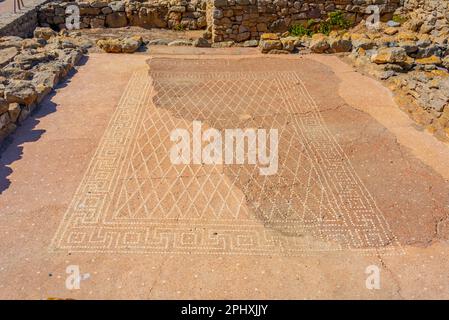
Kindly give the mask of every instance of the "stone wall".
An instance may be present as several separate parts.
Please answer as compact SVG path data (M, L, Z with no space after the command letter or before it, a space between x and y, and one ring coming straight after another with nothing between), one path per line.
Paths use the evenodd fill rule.
M440 36L442 40L447 39L446 31L448 31L449 21L449 0L404 0L403 7L399 10L408 20L407 24L411 25L410 29L414 31L433 36Z
M269 32L286 32L290 26L296 24L304 24L310 19L321 19L327 17L327 13L339 10L344 11L347 19L354 23L358 22L367 16L366 11L367 6L374 3L380 7L382 20L387 20L392 17L393 13L400 5L401 0L286 0L214 0L214 5L212 8L213 23L211 29L213 42L230 41L240 42L250 39L258 39L262 33Z
M187 29L192 30L205 28L207 24L205 15L206 13L206 0L170 0L148 1L144 2L136 1L120 1L95 0L87 2L51 2L41 7L38 14L39 24L42 26L50 26L56 29L61 29L65 27L66 13L67 6L72 5L77 5L80 10L80 28L99 28L108 27L113 28L131 26L138 26L146 28L166 28L182 30Z
M405 10L409 11L413 11L417 9L421 9L428 12L435 12L447 16L445 17L449 17L449 1L445 0L402 0L404 1L403 6Z
M56 28L64 27L67 5L76 4L80 7L81 21L81 28L116 27L133 26L184 29L194 30L209 27L213 42L230 41L241 42L250 39L258 39L263 32L284 32L293 24L304 23L311 19L318 19L326 17L328 13L337 10L344 11L348 20L355 23L366 17L366 7L373 3L373 0L188 0L124 1L91 0L87 2L51 2L41 8L38 16L40 25ZM375 0L374 3L380 6L382 16L386 19L390 18L400 4L401 0Z
M80 37L74 38L67 36L60 36L50 29L35 28L34 33L35 37L24 39L14 36L0 37L0 143L23 122L56 85L66 77L71 69L77 64L91 44L88 40Z
M178 29L205 29L207 25L213 42L230 41L241 42L250 39L258 39L263 32L284 32L292 25L306 22L310 19L323 19L330 11L341 10L345 12L347 18L354 23L358 22L366 16L365 10L367 6L373 3L380 6L383 18L388 19L398 7L403 6L404 10L427 20L430 12L433 16L444 16L449 20L449 1L443 0L148 0L139 0L111 1L107 0L71 1L67 2L43 0L35 0L31 4L27 2L27 9L18 14L3 14L0 23L0 36L11 35L26 37L30 36L37 24L44 26L50 26L56 29L64 28L67 6L75 4L80 7L81 19L81 28L139 26L146 28L152 27Z
M0 19L0 36L9 36L30 37L32 34L38 23L37 15L38 7L43 4L50 0L33 0L31 1L26 1L26 7L17 13L2 13Z

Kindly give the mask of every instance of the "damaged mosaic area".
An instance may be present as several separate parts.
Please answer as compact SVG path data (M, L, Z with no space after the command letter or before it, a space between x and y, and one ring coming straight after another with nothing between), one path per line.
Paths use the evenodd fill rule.
M229 59L188 59L155 57L149 61L149 76L147 70L135 73L130 81L54 239L52 248L76 252L110 252L267 255L299 255L323 251L357 250L362 253L395 252L398 245L375 201L354 170L349 160L326 126L316 103L304 84L299 73L294 71L245 71L245 62ZM279 133L279 169L276 175L262 176L256 165L173 165L170 161L170 132L178 127L192 131L193 120L200 120L207 126L222 131L227 128L276 128Z

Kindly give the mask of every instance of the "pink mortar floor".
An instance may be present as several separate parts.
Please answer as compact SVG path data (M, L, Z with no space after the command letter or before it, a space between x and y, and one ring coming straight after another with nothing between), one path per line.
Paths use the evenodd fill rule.
M14 8L14 0L5 0L1 2L0 3L0 14L5 13L12 13ZM25 1L24 4L26 4Z

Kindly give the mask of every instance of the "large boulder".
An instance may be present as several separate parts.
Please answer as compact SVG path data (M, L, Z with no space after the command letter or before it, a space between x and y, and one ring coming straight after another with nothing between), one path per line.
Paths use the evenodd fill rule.
M432 56L424 58L416 59L415 62L418 65L441 65L442 63L442 59L437 56Z
M359 49L360 48L365 50L369 50L375 47L376 46L376 42L368 37L366 34L360 33L362 34L356 33L352 34L351 35L351 40L352 44L355 49Z
M143 43L142 38L138 36L133 36L135 37L124 38L122 41L122 52L125 53L132 53L138 50L142 44Z
M323 53L327 51L330 47L329 42L328 44L327 37L323 34L314 34L310 42L309 47L312 52L317 53Z
M48 40L52 37L56 36L57 34L55 31L48 27L37 27L34 31L34 37L37 38L41 38L47 40Z
M170 41L172 42L168 43L168 46L193 46L193 41L188 40L184 39L177 39L179 40Z
M414 41L406 41L398 43L398 46L405 49L407 54L411 54L417 52L418 50L418 46L416 42Z
M132 53L138 50L142 44L142 37L128 37L130 38L116 39L109 38L107 39L102 39L97 41L97 45L104 51L110 53Z
M33 38L29 39L24 39L22 42L22 49L36 49L44 47L47 43L47 40L46 40L42 38Z
M414 57L418 59L422 58L426 58L430 57L434 55L439 56L441 56L443 53L442 47L439 47L441 46L434 44L432 44L428 46L423 48L418 48L418 50L415 54L414 52Z
M371 62L378 64L397 63L401 63L405 62L408 58L406 51L404 48L396 47L392 47L394 48L383 48L381 49L376 53L371 56Z
M399 42L406 41L417 41L418 39L417 35L415 33L407 32L401 32L397 34L396 37Z
M127 17L129 20L129 26L137 26L145 28L167 28L167 21L160 16L157 10L152 9L147 11L145 15L141 14L138 12L128 12Z
M236 44L235 43L234 41L223 41L219 42L215 42L211 44L211 47L214 48L225 48L232 47Z
M40 102L47 94L51 92L52 88L58 83L59 79L59 73L54 69L45 68L45 69L41 71L36 73L31 81L37 93L37 102Z
M193 46L196 47L210 47L210 44L207 39L206 39L202 37L199 38L193 41Z
M102 40L98 40L97 43L98 47L108 53L121 53L122 51L122 45L120 39L100 39Z
M16 47L8 47L10 48L0 49L0 68L6 65L13 60L15 56L19 53Z
M242 45L244 46L242 47L257 47L259 45L259 41L254 39L253 40L249 40L245 41Z
M30 81L20 80L13 80L6 86L4 95L7 102L10 103L17 103L26 105L30 105L36 101L37 97L37 93L34 86Z
M29 80L33 77L33 73L32 71L23 69L14 62L11 62L11 63L4 67L0 69L0 75L7 78L9 80Z
M24 51L14 57L14 61L22 70L26 70L30 69L39 64L43 63L47 63L56 59L58 55L54 52L41 52L35 53L31 51Z
M104 28L105 26L105 18L101 18L95 17L90 20L90 24L91 28L95 28L93 29L100 28Z
M398 28L394 27L389 27L385 29L384 32L385 34L389 35L393 35L397 33L398 33L399 29L398 31Z
M260 40L279 40L280 38L277 34L273 33L264 33L260 36Z
M267 53L273 50L282 50L283 46L281 41L279 40L270 40L272 39L264 40L262 38L259 42L259 49L260 49L262 53Z
M380 36L382 37L375 38L376 47L396 47L397 45L397 41L394 37L390 36Z
M417 32L420 28L423 25L424 21L420 19L418 19L412 18L414 19L410 19L404 23L404 27L409 30L415 32Z
M173 40L167 39L153 39L155 40L150 40L148 43L148 45L167 45Z
M8 107L8 112L10 119L12 122L16 122L20 114L21 108L19 104L17 103L10 103Z
M295 48L299 46L301 42L299 37L290 36L288 37L282 38L280 39L283 47L283 50L290 52L294 51Z
M0 37L0 49L3 49L13 47L19 49L22 47L22 43L23 39L19 37L13 36L8 36L6 37Z
M330 47L330 51L334 53L345 52L350 52L352 49L352 43L349 36L345 35L341 36L338 35L336 36L329 37L328 42Z

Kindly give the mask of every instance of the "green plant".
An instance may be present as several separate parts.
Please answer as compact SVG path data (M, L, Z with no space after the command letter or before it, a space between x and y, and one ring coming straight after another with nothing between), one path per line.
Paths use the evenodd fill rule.
M294 25L289 29L290 34L294 36L305 36L303 35L311 36L315 33L321 33L329 35L332 30L340 30L349 28L351 26L351 22L345 18L343 11L336 11L328 14L327 20L321 20L309 19L304 25L300 24Z
M309 19L306 23L306 27L309 29L313 28L316 24L317 26L317 21L314 19Z
M343 12L338 10L339 11L335 11L328 14L328 20L327 20L332 29L346 29L350 27L351 25L350 21L346 19Z
M407 21L407 18L401 15L393 15L392 20L392 21L402 24Z
M185 26L182 24L177 24L173 26L173 30L176 31L185 31Z
M298 36L301 37L305 35L310 36L312 35L312 31L306 27L300 24L296 24L296 25L291 26L289 30L289 33L294 36Z
M318 33L323 33L321 34L329 35L332 30L332 26L329 21L324 21L320 22L317 29Z

